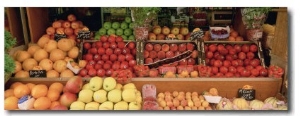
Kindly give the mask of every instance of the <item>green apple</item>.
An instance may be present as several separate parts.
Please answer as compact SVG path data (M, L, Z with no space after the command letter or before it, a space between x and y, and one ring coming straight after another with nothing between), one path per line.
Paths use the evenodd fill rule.
M130 35L127 40L135 40L135 39L134 35Z
M102 89L99 90L94 92L93 96L93 100L97 102L102 103L106 101L107 101L107 91L106 91Z
M129 23L128 27L131 29L133 29L134 26L133 23Z
M123 35L123 29L119 28L117 29L116 30L116 35L120 36Z
M128 103L124 101L121 101L114 104L114 110L128 110Z
M130 34L131 36L133 32L132 29L126 28L128 29L125 29L123 33L125 34L123 35L129 36Z
M130 102L128 106L128 110L141 110L141 103L135 102Z
M89 89L85 89L80 91L78 96L78 100L84 102L84 103L88 103L92 101L93 99L93 93L95 93L91 90Z
M82 90L85 89L90 89L90 87L89 83L87 83L83 85Z
M120 28L120 23L118 22L113 22L111 26L113 29L117 29Z
M123 88L124 89L136 89L136 87L134 83L128 83L124 85Z
M99 33L99 35L106 35L107 31L108 30L104 28L100 28L97 33Z
M115 32L116 34L115 29L111 29L113 28L107 30L107 35L115 34Z
M125 35L121 35L121 37L124 39L122 40L127 40L129 38Z
M94 40L100 40L101 35L95 35Z
M94 77L92 77L89 82L90 84L89 85L91 90L96 91L102 88L103 80L103 78L96 76Z
M99 107L99 110L113 110L114 104L114 103L110 101L106 101L102 103L101 103Z
M117 82L116 81L113 77L108 77L104 78L103 82L102 86L103 84L103 89L107 91L113 90L116 86Z
M112 23L110 22L104 22L103 27L103 28L108 29L110 29L112 25Z
M122 22L120 28L123 29L127 29L128 27L128 23L124 22Z
M122 100L122 91L119 89L114 89L110 91L109 91L107 95L108 101L110 101L116 103Z
M136 97L137 99L136 95L136 91L138 90L134 89L123 89L122 94L122 99L127 102L132 102L136 101Z
M85 105L85 110L98 110L100 105L98 102L90 102Z
M125 17L124 21L127 23L131 23L132 21L131 17L127 17L129 16Z
M84 110L85 108L85 103L81 101L74 101L76 102L72 102L70 106L70 110Z

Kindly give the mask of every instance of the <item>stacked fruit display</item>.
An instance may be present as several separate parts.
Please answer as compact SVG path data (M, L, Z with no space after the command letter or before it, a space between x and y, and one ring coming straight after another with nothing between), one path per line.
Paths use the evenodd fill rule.
M190 33L188 28L186 27L174 27L170 28L166 26L160 27L162 26L154 26L152 30L152 31L149 32L148 37L149 40L164 40L168 39L185 40L190 40Z
M67 77L71 77L75 75L75 73L67 67L67 65L70 60L72 65L75 69L79 69L85 67L85 63L82 63L85 61L79 61L79 63L74 62L77 58L79 53L79 49L76 45L74 40L65 38L61 39L57 41L50 39L49 35L45 35L40 38L36 44L30 44L27 50L20 50L15 52L14 55L15 63L16 65L14 78L28 78L30 77L29 72L31 70L44 70L47 72L46 77L49 78Z
M136 40L134 39L133 30L133 25L130 17L125 17L124 21L122 22L104 22L103 27L98 30L95 35L95 39L98 40L99 40L101 36L105 35L109 35L114 34L120 36L125 40Z
M267 75L267 69L261 66L261 64L260 60L256 54L258 54L258 46L255 44L206 44L204 50L205 48L205 57L206 65L211 67L211 77L258 77L258 76L262 77L266 77Z
M130 83L123 85L117 82L114 78L110 77L103 78L99 77L92 77L89 81L89 82L85 84L78 94L78 100L71 103L70 108L70 110L141 110L141 105L142 101L141 92L137 90L136 86L132 83Z
M55 110L62 109L68 109L64 105L60 105L62 104L61 100L63 103L67 102L69 98L71 98L69 95L67 100L65 96L60 94L63 92L64 86L63 84L57 82L53 83L48 86L44 84L25 83L19 82L13 82L9 88L5 90L4 95L5 96L4 107L5 110L42 110L57 109Z
M122 37L120 36L113 35L104 35L100 37L100 40L93 42L85 42L83 46L84 50L83 60L87 60L87 65L82 69L80 70L79 75L83 77L87 77L100 76L100 77L111 76L114 71L119 70L123 70L128 69L132 72L133 71L133 67L136 65L136 61L135 57L136 53L136 49L135 42L130 42L126 43L124 42Z
M181 71L182 70L187 68L188 67L192 67L192 69L187 71L189 71L189 74L192 70L193 72L193 66L197 64L198 52L196 49L196 45L195 44L191 42L185 43L154 43L150 42L152 43L146 43L143 55L144 57L144 62L145 64L149 64L157 62L161 60L169 58L173 58L173 57L183 53L184 52L188 51L192 51L192 54L187 58L185 58L177 62L174 62L170 64L159 64L162 65L158 68L160 73L160 74L164 74L168 71L172 70L173 73L180 73ZM155 76L156 73L151 73ZM156 69L151 69L154 70ZM171 70L170 68L171 66Z
M66 38L76 40L77 44L79 41L77 38L78 32L85 27L82 21L77 20L76 16L73 14L69 14L66 20L58 20L53 22L51 27L50 25L46 30L46 34L50 36L51 39L53 39L55 38L55 34L65 34L66 36Z
M205 99L203 95L198 93L199 92L191 92L177 91L169 92L171 91L166 91L164 92L159 92L157 95L157 101L159 105L158 109L161 110L212 110L212 107L208 101L206 100ZM211 95L217 95L217 90L214 88L210 88L208 92L206 95L210 94Z

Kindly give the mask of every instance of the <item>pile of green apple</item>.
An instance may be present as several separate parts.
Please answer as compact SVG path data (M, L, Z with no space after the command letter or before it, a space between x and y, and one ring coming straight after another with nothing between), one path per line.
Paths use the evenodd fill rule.
M95 34L95 39L98 40L99 40L102 35L110 35L114 34L120 36L125 40L134 40L133 29L133 25L132 21L130 17L125 17L124 21L122 22L112 22L108 21L104 22L102 28L99 29Z
M135 85L132 83L128 83L124 85L121 84L116 82L115 78L111 77L106 77L104 78L96 76L91 78L88 83L84 84L82 88L83 89L79 91L77 101L74 101L70 106L70 110L141 110L142 105L141 107L142 99L141 92L137 90Z

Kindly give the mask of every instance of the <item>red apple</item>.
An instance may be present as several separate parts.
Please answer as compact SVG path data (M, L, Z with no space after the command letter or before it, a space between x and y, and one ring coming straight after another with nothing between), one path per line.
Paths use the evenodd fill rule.
M247 44L243 44L241 48L241 51L246 53L249 52L249 45Z
M187 65L187 60L185 59L183 59L179 61L179 65Z
M158 70L156 69L150 69L149 72L149 77L158 77Z
M118 42L117 44L118 48L122 49L125 48L125 43L123 42Z
M115 42L116 42L116 36L114 35L110 35L108 38L108 42L112 43Z
M59 21L54 21L52 24L53 29L54 28L58 28L62 27L62 23Z
M96 41L95 43L95 47L98 48L102 47L102 42L100 41Z
M187 61L187 65L195 65L196 63L195 59L193 58L188 58Z
M250 65L254 67L258 66L259 64L260 66L260 60L258 59L254 59L250 61Z
M119 42L123 42L123 38L121 36L117 36L116 39L117 44Z
M111 48L107 48L105 52L105 54L109 55L113 54L113 50Z
M118 57L116 54L112 54L109 56L110 60L111 61L115 61L119 58Z
M156 34L155 34L151 32L148 34L148 39L151 40L156 40L157 38Z
M86 76L88 72L87 69L84 68L80 70L78 74L82 77Z
M221 66L220 68L220 72L224 74L226 74L228 72L228 68L224 66Z
M217 48L216 44L210 44L208 47L209 51L214 52L218 49Z
M165 56L165 52L163 51L159 51L157 54L158 59L163 59L167 56Z
M144 49L143 56L144 54L144 58L148 58L149 56L149 51L145 50Z
M150 51L154 50L153 49L153 45L151 43L147 43L145 46L145 50Z
M216 60L215 59L214 64L213 66L217 67L221 67L223 64L221 60Z
M100 55L104 55L106 50L105 49L105 48L100 47L99 49L98 47L97 53Z
M97 70L93 68L89 70L88 69L88 74L91 78L92 77L96 76L97 71L95 71Z
M170 48L168 44L163 44L161 48L162 50L162 51L166 52L169 51Z
M182 52L186 51L187 48L185 43L181 43L180 45L179 43L178 49L181 53Z
M124 48L122 51L122 54L126 55L127 54L131 54L130 51L132 51L128 48Z
M157 52L155 51L150 51L149 53L149 57L153 59L157 57Z
M249 51L252 52L257 52L258 50L258 49L257 45L253 44L251 45L250 46Z
M103 65L103 69L106 70L110 69L111 67L111 65L107 63L104 63Z
M161 47L162 47L160 44L156 43L155 45L154 43L153 49L158 52L161 51Z
M134 67L137 63L136 60L133 59L129 61L128 64L130 67Z
M105 54L103 54L101 59L104 61L105 61L109 60L109 56Z
M241 45L236 44L235 43L234 48L236 51L238 53L242 51L241 48L242 50Z
M133 60L135 58L130 54L126 54L125 56L125 60L128 61Z
M246 55L248 60L249 58L250 60L254 59L255 55L253 52L248 52Z
M73 93L67 92L62 92L64 93L60 96L59 101L61 105L68 107L70 107L71 104L77 100L77 95Z
M89 49L91 48L91 44L89 42L85 42L83 45L84 49L88 50Z
M260 76L265 77L269 76L268 75L268 70L264 68L259 71L260 75Z
M118 57L118 61L123 62L121 61L125 61L125 55L121 54L119 54Z
M129 67L129 63L126 61L122 61L120 65L120 69L128 69Z
M148 64L153 63L153 59L151 58L146 58L145 60L145 64Z
M207 53L206 51L206 56L205 54L206 58L210 59L213 58L214 55L213 52L209 51Z
M71 27L71 23L69 21L65 21L62 23L62 27L65 28L70 28Z
M193 51L195 48L195 44L191 43L187 43L186 47L187 45L187 50Z
M85 60L88 61L93 60L93 55L89 53L90 54L86 54L85 56Z
M79 29L79 22L75 21L72 21L71 24L71 28L74 29Z
M98 69L97 72L97 76L102 77L106 76L105 75L105 70L103 69Z
M100 55L99 54L95 54L93 57L93 60L97 62L98 61L102 59Z
M127 46L127 48L132 49L130 50L135 49L135 43L133 42L129 42Z
M64 87L65 91L65 92L69 92L75 94L80 93L78 92L82 89L83 83L83 81L81 77L80 76L76 76L74 77L70 77L66 83Z
M76 16L74 14L70 14L67 16L67 20L71 22L74 21L76 21Z
M113 71L114 70L116 70L120 69L120 62L115 63L117 62L115 62L112 66Z
M68 28L64 28L64 33L68 36L69 35L73 35L73 29L69 27Z
M104 74L108 77L110 77L112 74L114 70L113 69L109 69L105 71L107 72Z
M171 58L175 56L174 52L170 51L167 51L165 54L166 59L167 58Z
M117 48L117 43L115 42L111 42L110 44L110 48L114 50L115 49Z
M119 48L115 48L114 50L114 54L118 55L122 53L122 50Z
M158 34L157 36L156 34L156 39L159 40L165 40L165 35L163 34Z
M65 29L61 27L57 28L56 27L55 33L60 34L65 34Z
M107 42L108 38L108 36L107 35L103 35L100 37L100 41L104 43L105 42Z
M243 52L239 52L238 54L238 58L242 60L246 59L246 54Z
M170 45L170 51L173 51L174 52L178 50L178 45L173 43L171 44Z
M94 69L97 70L101 69L102 67L102 65L97 63L94 65Z
M103 42L102 45L102 47L106 49L110 47L110 43L108 42Z
M238 71L237 70L234 66L229 66L228 68L228 72L230 72L234 74Z

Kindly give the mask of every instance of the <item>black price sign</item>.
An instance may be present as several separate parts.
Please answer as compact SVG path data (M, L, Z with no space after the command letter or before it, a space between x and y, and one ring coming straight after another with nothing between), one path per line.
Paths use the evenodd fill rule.
M191 40L201 39L204 35L202 30L198 30L200 31L195 31L191 33L191 37L190 35Z
M77 38L80 39L89 39L91 34L91 32L89 31L84 30L80 30L78 33Z
M29 70L29 76L33 78L46 78L47 71L45 70Z
M247 100L254 100L255 98L255 90L253 89L239 89L238 92L238 97L242 97Z
M67 38L67 35L63 34L56 34L55 33L54 38L57 42L61 39L63 38Z

